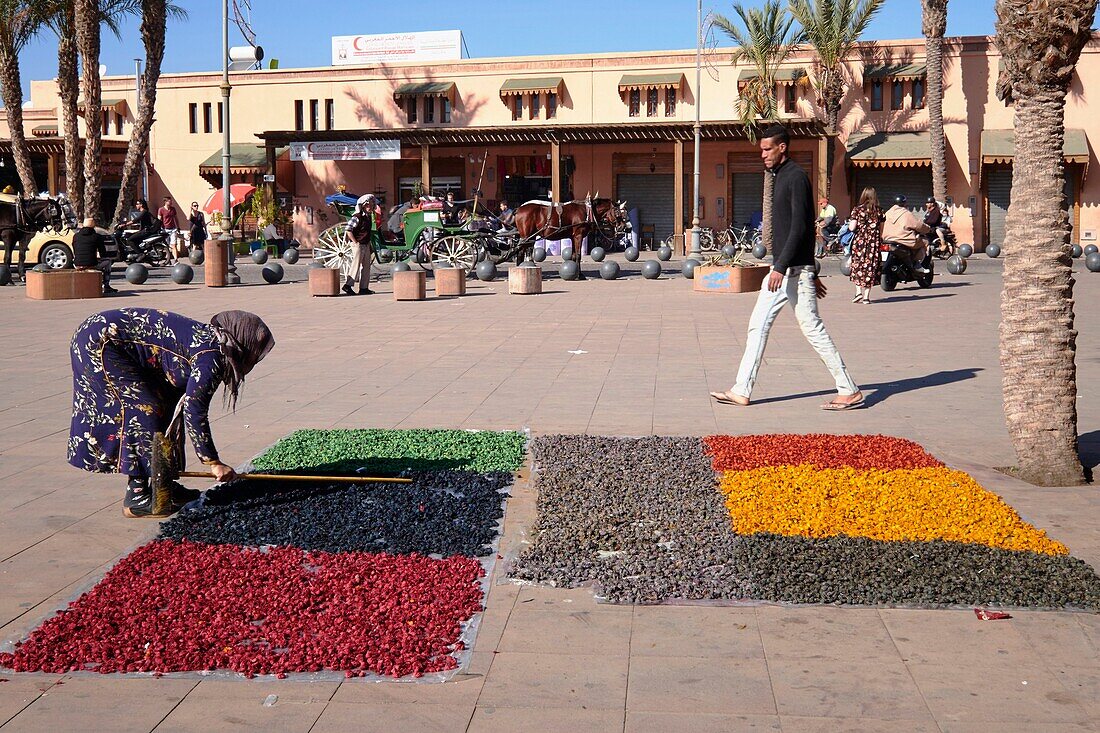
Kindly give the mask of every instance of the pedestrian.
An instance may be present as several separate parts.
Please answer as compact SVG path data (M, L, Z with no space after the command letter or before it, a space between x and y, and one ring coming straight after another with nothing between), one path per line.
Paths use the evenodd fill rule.
M821 358L835 380L838 396L821 407L826 410L837 411L853 409L864 405L864 397L850 376L819 315L816 299L826 297L826 287L814 274L815 217L811 184L804 170L788 157L789 133L784 126L776 124L767 128L761 135L760 148L765 168L773 177L773 267L762 286L749 323L745 350L734 386L726 392L710 392L711 396L721 403L742 406L749 405L771 327L784 305L791 304L803 334Z
M83 225L74 235L72 241L74 267L79 270L90 269L96 269L102 271L103 293L108 294L119 292L110 285L110 280L113 261L107 254L105 239L96 229L96 219L89 217L83 221Z
M862 192L858 204L852 211L848 227L854 235L851 247L850 280L857 286L853 303L871 303L870 291L879 281L881 274L881 234L885 215L879 204L876 192L873 187L865 187Z
M179 232L178 213L172 201L171 197L165 196L162 200L162 205L158 210L157 214L162 227L167 234L169 247L175 257L182 255L177 249L177 241Z
M210 432L209 405L217 389L224 386L225 402L233 410L245 377L274 346L273 334L257 315L241 311L224 311L205 324L172 312L142 308L108 310L89 317L77 330L69 347L73 371L73 410L67 460L73 466L94 473L120 473L129 477L122 512L129 517L166 517L200 494L173 482L168 508L155 508L149 483L154 433L166 433L176 444L175 455L183 459L183 430L190 439L196 455L220 482L237 477L233 469L221 461ZM182 416L182 431L171 430L177 409Z
M371 242L375 221L375 206L373 194L364 194L357 202L354 214L348 222L345 232L346 237L353 247L353 256L350 269L341 290L349 295L362 295L373 294L369 287L372 250Z
M193 250L202 251L204 248L204 244L208 237L204 212L201 211L197 202L192 202L188 220L190 224L190 245Z

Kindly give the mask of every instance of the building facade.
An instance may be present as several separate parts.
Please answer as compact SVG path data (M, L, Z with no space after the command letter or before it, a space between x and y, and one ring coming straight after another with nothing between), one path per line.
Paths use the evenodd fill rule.
M697 106L701 119L701 224L716 228L757 218L763 187L763 165L743 126L731 118L738 88L753 72L733 63L730 48L708 52L697 85L694 50L639 53L469 59L436 63L263 70L232 74L231 115L222 110L218 72L166 74L160 80L149 158L149 197L203 202L220 184L221 129L230 124L234 182L263 183L268 175L294 224L294 235L307 246L337 220L323 198L339 189L380 194L389 205L408 199L416 186L469 199L477 188L486 202L581 198L589 193L616 198L639 210L643 238L657 241L682 232L691 222L694 123ZM828 170L822 114L806 76L813 62L809 48L796 53L779 72L776 91L781 118L793 131L792 157L807 169L818 195L831 183L830 200L844 214L865 185L875 187L882 201L903 193L917 207L931 192L923 39L868 43L846 64L847 88L833 168ZM1011 182L1013 109L995 96L1000 59L990 37L965 37L946 40L944 102L949 202L959 241L982 245L1002 238ZM1066 191L1075 241L1095 241L1100 227L1100 184L1087 175L1100 123L1087 109L1088 79L1100 79L1100 42L1093 40L1081 56L1066 107ZM35 81L26 132L48 155L45 168L51 190L64 188L64 163L57 158L56 82ZM110 103L108 140L125 141L135 100L133 77L105 77L102 96Z

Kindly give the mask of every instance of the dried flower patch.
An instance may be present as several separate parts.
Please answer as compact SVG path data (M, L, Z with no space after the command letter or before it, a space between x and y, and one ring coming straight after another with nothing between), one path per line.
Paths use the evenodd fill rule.
M1044 608L1100 608L1100 578L1088 564L1060 552L1064 547L1023 522L1012 509L960 472L948 470L914 443L878 436L852 436L853 454L838 453L838 436L812 436L799 448L797 436L767 436L627 439L586 436L544 436L531 441L539 509L532 544L520 555L510 573L518 579L566 587L593 585L598 596L615 603L653 603L679 599L919 606L986 605ZM719 465L748 467L738 473L758 480L734 481L741 514L758 524L780 515L794 522L794 507L803 512L807 527L850 529L856 524L882 537L783 535L758 526L753 534L731 520L711 459ZM777 496L775 485L801 475L807 492L815 491L812 477L823 473L848 478L849 494L820 493L814 514L794 490ZM909 513L908 528L955 532L951 542L932 533L906 540L896 524L914 501L914 486L940 503ZM808 456L816 463L792 468L765 468ZM1017 550L987 546L993 541L1030 547ZM788 501L789 514L775 511L779 501ZM731 451L742 445L752 454L739 457ZM890 512L875 503L885 498L894 505ZM823 482L835 490L839 477ZM960 527L946 527L959 517Z
M256 470L307 473L352 473L359 471L365 475L395 475L402 471L466 470L475 472L514 471L522 465L526 438L522 433L510 432L429 429L402 430L370 429L337 429L333 430L299 430L281 440L253 461Z
M906 469L939 467L943 464L925 451L920 445L908 440L880 435L779 434L732 436L718 435L705 437L704 441L716 471L749 470L769 466L797 465L808 464L820 469L851 467L857 469Z
M769 467L723 473L720 486L736 532L748 535L762 532L820 538L842 535L887 541L934 540L978 544L1009 550L1026 550L1053 555L1068 555L1068 548L1022 520L1015 510L964 472L945 468L930 468L862 471L849 468L819 470L810 465Z
M423 557L360 553L310 553L294 548L276 548L266 551L155 540L128 555L96 586L34 632L10 654L0 654L0 665L22 671L168 672L225 669L251 675L343 670L350 676L371 672L390 676L418 675L455 668L462 621L481 610L480 562L458 556L439 561Z
M503 510L503 500L513 475L499 472L483 474L460 471L437 471L412 474L415 483L315 486L257 481L240 481L210 491L202 508L181 514L161 524L161 538L243 546L284 545L329 552L361 551L406 554L483 556L491 552Z

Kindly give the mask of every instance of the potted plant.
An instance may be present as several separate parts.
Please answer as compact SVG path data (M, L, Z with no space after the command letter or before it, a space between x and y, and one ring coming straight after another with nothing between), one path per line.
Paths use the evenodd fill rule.
M720 253L696 267L693 280L693 290L701 292L734 293L758 292L771 267L764 263L745 260L743 251L737 250L732 257Z

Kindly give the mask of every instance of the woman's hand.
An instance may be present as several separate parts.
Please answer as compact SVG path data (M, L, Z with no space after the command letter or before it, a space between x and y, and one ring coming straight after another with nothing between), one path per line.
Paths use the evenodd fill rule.
M220 482L228 482L237 478L237 474L233 468L225 464L219 462L211 465L211 471L215 478Z

